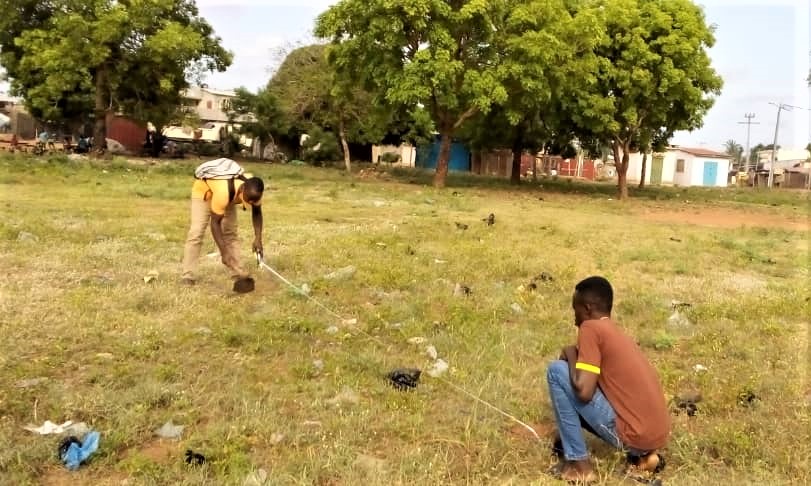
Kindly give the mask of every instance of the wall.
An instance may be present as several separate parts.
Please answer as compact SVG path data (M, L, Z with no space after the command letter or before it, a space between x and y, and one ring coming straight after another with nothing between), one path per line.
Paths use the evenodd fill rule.
M122 144L128 151L134 154L140 153L146 138L146 125L141 125L130 119L112 114L108 114L106 126L107 138L115 140Z
M674 166L673 170L674 174L674 184L680 186L688 186L692 185L692 176L694 156L683 152L677 152L673 154L673 162ZM680 173L676 171L678 159L684 159L684 171Z
M731 162L727 159L721 159L709 157L700 157L690 156L692 160L689 173L690 177L689 184L683 185L703 186L704 162L717 162L717 167L716 180L713 187L728 187L728 174Z
M400 162L392 165L404 167L414 167L417 156L417 151L415 147L407 144L400 145L402 146L386 145L373 145L371 148L371 160L374 164L380 162L380 156L385 153L397 153L400 157Z
M660 154L649 153L647 157L645 180L646 185L651 185L651 180L653 157L659 155L663 156L663 164L661 185L668 185L678 184L675 172L677 159L683 157L671 151ZM630 155L627 176L629 182L639 182L641 177L643 154L634 152Z

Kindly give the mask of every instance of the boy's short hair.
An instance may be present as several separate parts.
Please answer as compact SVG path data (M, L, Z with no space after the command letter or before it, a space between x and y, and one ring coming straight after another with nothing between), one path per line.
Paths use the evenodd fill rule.
M602 312L611 313L613 306L613 290L608 280L603 277L597 276L593 276L585 279L580 282L575 286L575 290L579 295L583 301L595 305L597 309Z

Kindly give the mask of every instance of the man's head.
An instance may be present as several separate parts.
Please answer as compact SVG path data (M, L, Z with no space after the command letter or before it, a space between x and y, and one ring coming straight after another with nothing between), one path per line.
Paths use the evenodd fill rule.
M251 177L244 182L243 189L243 200L247 203L253 205L261 201L264 189L264 184L261 178L255 177Z
M610 284L604 277L594 276L585 279L578 283L575 287L572 304L575 315L575 325L580 326L585 320L597 319L610 316L613 305L613 290Z

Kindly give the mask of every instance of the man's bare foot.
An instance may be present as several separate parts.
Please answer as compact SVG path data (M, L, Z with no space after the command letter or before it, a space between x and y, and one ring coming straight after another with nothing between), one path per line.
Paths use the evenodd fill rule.
M581 461L566 461L561 470L561 479L565 481L579 483L592 483L598 480L597 476L589 459Z
M634 474L652 474L660 472L664 467L664 459L655 450L643 456L635 457L631 458L628 470L629 473Z

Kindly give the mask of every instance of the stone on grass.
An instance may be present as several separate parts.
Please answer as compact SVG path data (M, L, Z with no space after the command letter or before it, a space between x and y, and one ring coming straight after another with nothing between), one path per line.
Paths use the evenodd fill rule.
M160 428L155 431L155 434L162 438L171 439L178 439L180 438L185 427L181 425L176 425L170 420Z
M335 397L326 401L327 404L336 406L347 405L354 405L360 403L360 397L355 391L348 387L344 387Z
M517 303L512 303L510 307L516 314L522 314L523 312L523 310L521 306Z
M269 484L268 479L268 474L266 470L261 468L248 474L243 483L243 486L264 486Z
M29 388L40 384L48 380L48 378L43 377L34 378L21 380L15 383L15 387L20 388Z
M408 343L414 345L419 345L423 344L427 341L426 338L422 337L412 337L407 340Z
M31 233L23 231L22 231L18 233L17 240L19 242L36 242L40 239L37 236Z
M437 359L426 372L431 377L437 378L441 376L446 373L449 368L448 363L442 359Z
M386 461L382 459L362 453L357 455L356 459L352 466L362 469L368 473L380 473L384 471L386 466Z
M438 358L438 354L437 350L434 345L430 345L426 347L426 353L430 359L435 360Z
M324 276L325 279L330 280L342 280L351 278L355 274L357 270L355 266L349 264L349 266L341 268Z

